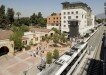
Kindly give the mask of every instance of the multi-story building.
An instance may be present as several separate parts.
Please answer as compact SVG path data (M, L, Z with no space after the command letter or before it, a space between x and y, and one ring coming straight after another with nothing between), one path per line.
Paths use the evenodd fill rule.
M64 32L70 33L70 36L75 37L78 35L84 36L88 30L94 27L94 14L93 16L91 8L85 3L79 2L75 2L71 3L69 2L66 2L62 3L63 8L61 12L61 31Z
M60 29L61 23L61 14L59 13L52 13L51 15L47 17L47 29L50 29L55 28Z

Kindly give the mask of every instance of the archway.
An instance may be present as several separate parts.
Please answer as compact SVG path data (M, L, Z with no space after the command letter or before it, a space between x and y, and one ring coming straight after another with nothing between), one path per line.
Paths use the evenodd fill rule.
M0 48L0 56L7 54L9 51L8 47L4 46Z

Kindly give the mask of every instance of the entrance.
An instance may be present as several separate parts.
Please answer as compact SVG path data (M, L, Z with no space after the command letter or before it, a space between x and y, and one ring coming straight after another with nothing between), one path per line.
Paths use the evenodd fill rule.
M4 46L0 48L0 56L7 54L9 51L8 47Z
M79 34L79 30L78 21L76 20L74 21L69 21L69 36L72 37L77 37Z

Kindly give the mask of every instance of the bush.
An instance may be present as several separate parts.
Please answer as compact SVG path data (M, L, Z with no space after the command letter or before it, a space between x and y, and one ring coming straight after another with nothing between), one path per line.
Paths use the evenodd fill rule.
M91 30L92 34L94 31L92 28Z
M89 33L85 33L87 34L83 37L89 37L90 36Z
M56 48L53 53L53 57L54 59L58 59L59 57L59 52Z
M32 47L29 46L26 46L25 49L28 50Z
M52 53L50 52L48 52L46 58L46 62L47 64L51 64L52 62Z
M33 44L33 46L37 46L37 44Z

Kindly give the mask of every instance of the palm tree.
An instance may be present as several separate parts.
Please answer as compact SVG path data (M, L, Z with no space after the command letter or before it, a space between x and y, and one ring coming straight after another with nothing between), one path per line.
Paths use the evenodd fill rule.
M19 16L22 14L19 12L17 12L16 15L18 16L18 20L19 20Z

